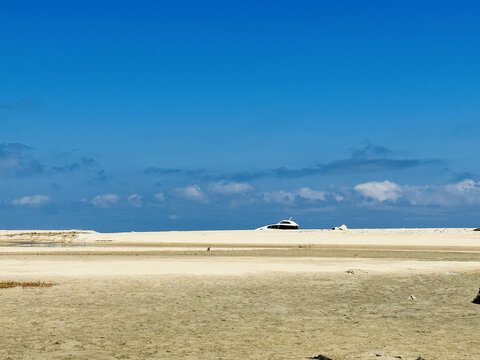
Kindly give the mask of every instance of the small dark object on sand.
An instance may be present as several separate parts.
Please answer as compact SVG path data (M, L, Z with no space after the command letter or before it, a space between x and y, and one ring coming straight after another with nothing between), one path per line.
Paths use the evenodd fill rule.
M321 354L319 354L319 355L311 357L308 358L310 359L325 360L334 360L330 358Z
M476 297L472 300L472 303L476 304L480 304L480 289L479 292Z
M474 231L480 231L480 228L476 228L474 229L472 230Z
M211 248L209 246L206 251L210 251Z
M355 272L367 273L369 272L359 269L350 269L346 271L346 273L353 274L357 273Z
M416 360L425 360L423 357L419 356Z

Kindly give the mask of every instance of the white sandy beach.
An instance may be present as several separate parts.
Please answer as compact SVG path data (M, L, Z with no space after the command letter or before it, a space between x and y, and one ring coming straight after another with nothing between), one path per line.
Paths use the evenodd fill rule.
M480 359L480 343L475 335L480 307L470 302L480 286L480 233L469 229L350 229L346 231L318 230L283 231L215 231L124 233L104 234L92 231L36 231L30 230L0 231L0 281L38 281L55 283L52 288L0 289L3 336L0 342L0 359L126 358L137 359L301 359L323 353L334 359L415 359L420 355L425 359Z

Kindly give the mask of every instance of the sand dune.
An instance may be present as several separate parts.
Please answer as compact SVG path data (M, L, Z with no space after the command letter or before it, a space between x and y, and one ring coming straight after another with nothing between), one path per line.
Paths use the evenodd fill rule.
M320 230L306 230L290 231L272 230L212 231L167 232L123 233L102 234L98 233L79 233L76 240L87 242L139 243L156 244L170 243L189 244L225 244L246 245L250 244L269 245L374 245L397 246L451 246L480 247L480 232L475 232L471 229L350 229L346 231Z
M463 247L480 247L480 232L475 231L471 228L426 228L424 229L350 229L346 231L330 230L292 230L288 231L276 230L201 231L139 232L115 233L99 233L94 231L72 230L9 230L0 230L0 244L28 242L54 242L76 244L83 244L156 245L160 246L171 245L214 245L249 246L256 245L260 246L311 245L345 245L400 246Z

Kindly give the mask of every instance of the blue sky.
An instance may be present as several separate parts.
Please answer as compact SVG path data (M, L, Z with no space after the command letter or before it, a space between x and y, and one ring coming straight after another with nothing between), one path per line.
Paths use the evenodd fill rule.
M345 224L352 227L480 226L480 149L477 138L480 130L480 27L477 17L480 7L476 1L361 1L141 1L66 2L0 1L0 228L80 228L104 231L224 229L251 229L292 215L302 227L319 228Z

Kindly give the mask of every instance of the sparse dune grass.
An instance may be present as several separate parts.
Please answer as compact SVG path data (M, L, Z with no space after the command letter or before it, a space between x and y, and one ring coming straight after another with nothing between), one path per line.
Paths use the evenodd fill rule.
M44 287L51 287L57 284L49 282L34 281L36 282L18 281L0 281L0 289L12 288L17 287L27 288Z

